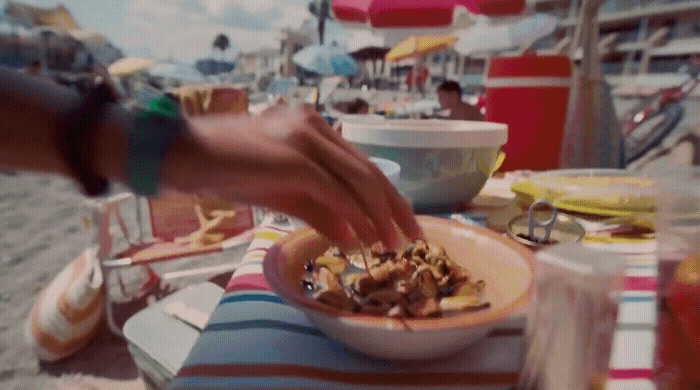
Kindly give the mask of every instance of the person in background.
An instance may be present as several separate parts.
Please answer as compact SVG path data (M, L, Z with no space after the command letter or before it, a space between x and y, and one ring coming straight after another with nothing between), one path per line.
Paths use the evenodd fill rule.
M108 82L97 82L88 94L81 94L64 86L5 67L0 67L0 95L4 96L0 110L0 167L60 174L76 178L87 195L102 195L111 180L127 184L138 195L156 196L158 186L217 199L269 208L301 219L341 247L356 248L360 242L370 245L379 240L391 249L398 245L398 228L411 240L422 236L410 204L368 158L345 140L310 106L291 107L279 106L260 116L208 115L189 117L181 115L177 103L168 97L157 98L148 110L130 110L118 102L109 89Z
M413 90L413 83L415 77L416 87L417 91L422 95L426 94L425 93L425 85L428 79L429 73L428 68L420 64L417 68L418 69L416 72L416 67L412 67L408 74L406 75L405 82L407 85L409 91Z
M438 100L442 110L445 111L449 110L448 119L459 120L481 121L484 119L483 116L478 108L467 103L462 100L462 90L458 83L454 81L445 81L437 89Z
M369 103L365 100L361 98L356 98L356 99L352 101L349 105L347 110L349 114L368 114L369 112L369 107L370 109Z
M42 75L42 67L41 63L38 59L32 61L28 64L25 66L24 71L28 74L32 74L30 75L38 76Z

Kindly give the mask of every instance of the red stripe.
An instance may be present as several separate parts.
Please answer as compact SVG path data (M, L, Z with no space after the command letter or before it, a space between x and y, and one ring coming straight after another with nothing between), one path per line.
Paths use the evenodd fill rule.
M228 292L251 289L256 290L271 290L270 287L266 281L264 275L260 273L253 274L247 274L234 277L230 280L226 287L225 291Z
M269 225L264 227L267 229L274 230L284 233L289 233L292 231L291 229L281 228L274 226Z
M657 282L656 277L647 277L631 276L627 276L624 281L624 289L627 291L657 291Z
M178 373L177 377L194 377L198 376L221 377L292 377L316 379L357 385L406 387L411 386L442 386L497 385L512 385L517 382L519 373L515 372L352 372L298 365L252 364L202 364L183 367Z
M250 248L247 250L247 254L249 254L254 251L260 251L267 252L269 249L269 247L259 247L255 248Z
M637 379L652 379L653 375L653 369L646 369L640 368L638 369L610 369L609 375L610 379L626 380Z

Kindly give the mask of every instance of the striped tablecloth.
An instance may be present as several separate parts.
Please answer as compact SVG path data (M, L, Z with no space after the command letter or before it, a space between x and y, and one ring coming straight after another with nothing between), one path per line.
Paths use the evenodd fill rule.
M286 304L270 290L262 273L262 260L268 248L279 238L294 229L291 223L276 222L272 216L267 216L258 229L250 246L239 267L233 275L223 297L172 384L171 389L231 389L272 388L277 389L300 388L335 389L465 389L510 390L517 380L525 347L523 333L525 318L515 319L496 328L485 338L461 352L448 358L418 362L397 362L369 357L345 348L340 344L324 336L302 312ZM627 255L629 263L611 359L608 390L645 390L654 388L651 381L655 341L656 303L655 288L656 262L650 254L654 248L646 244L634 246L605 246ZM460 215L460 220L469 223L468 216Z

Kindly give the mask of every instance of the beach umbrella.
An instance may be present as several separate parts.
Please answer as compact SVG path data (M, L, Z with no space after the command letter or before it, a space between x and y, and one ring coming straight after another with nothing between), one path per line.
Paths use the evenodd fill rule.
M336 20L350 24L367 25L373 28L392 28L421 27L425 28L446 27L455 23L455 11L462 9L467 10L473 14L502 15L520 13L524 7L526 0L333 0L331 7Z
M415 59L415 65L409 76L409 81L407 81L412 89L418 87L419 77L427 78L427 69L422 66L424 57L428 54L443 50L453 45L457 38L455 35L419 35L406 38L384 55L387 61L399 61L411 58ZM425 71L425 75L421 75L421 71Z
M335 42L327 45L310 45L294 54L292 58L295 64L311 72L323 75L354 75L358 73L359 69L359 64L347 51L344 47L339 45Z
M616 115L610 87L602 76L602 64L598 47L600 30L597 16L602 0L583 0L575 34L576 40L571 47L570 58L580 46L583 52L580 63L574 70L572 87L569 97L566 120L560 155L560 168L623 168L625 164L624 147L624 139L621 127Z
M118 60L109 65L108 68L109 73L117 77L121 77L130 75L144 71L152 67L155 63L155 61L146 58L134 57L126 57Z
M351 55L363 51L368 52L372 52L376 50L382 50L387 49L377 58L384 58L384 54L393 46L401 40L396 41L394 44L390 44L390 39L386 36L368 29L349 29L351 30L346 30L347 40L346 48Z
M454 48L457 52L463 55L471 55L478 52L486 52L499 51L518 47L527 48L539 39L552 34L556 29L559 23L559 19L547 14L539 13L531 16L510 18L496 18L480 17L478 21L459 33Z
M422 57L428 54L443 50L453 45L458 38L454 35L417 35L406 38L386 53L385 57L387 61L400 61L405 59Z
M351 36L349 44L350 51L355 51L365 46L386 47L393 47L407 37L414 35L429 34L449 34L466 27L469 23L469 12L466 7L453 0L407 0L403 1L393 0L333 0L332 8L336 22L347 30ZM353 45L352 40L358 41L359 45ZM359 39L352 38L358 32Z

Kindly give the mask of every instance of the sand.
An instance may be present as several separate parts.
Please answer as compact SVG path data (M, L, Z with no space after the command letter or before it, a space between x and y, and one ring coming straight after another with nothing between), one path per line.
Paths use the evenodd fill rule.
M0 173L0 389L145 389L124 341L114 336L101 323L100 332L84 349L64 361L54 364L40 364L36 357L23 341L23 326L37 293L89 243L89 237L83 230L78 211L85 199L76 189L71 181L56 176L30 173L22 173L12 176Z
M19 173L15 175L0 173L0 389L7 390L67 389L92 390L142 390L147 389L139 376L138 370L126 347L126 341L112 334L103 321L95 338L84 348L68 358L53 364L42 364L25 343L23 337L23 326L38 292L47 284L74 258L90 244L90 235L84 231L79 212L80 207L86 200L71 181L60 176L31 173ZM232 260L226 254L189 257L187 264L219 265ZM167 286L175 289L188 284L215 278L217 274L179 280ZM122 315L129 315L146 306L146 298L121 307ZM154 266L159 271L182 269L184 262L169 262ZM227 275L218 275L216 282L225 284L228 280ZM130 225L135 222L135 214L124 215ZM123 191L123 187L115 185L114 192Z

